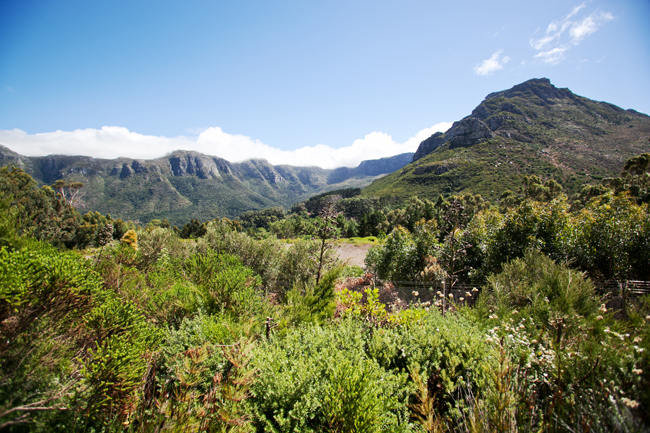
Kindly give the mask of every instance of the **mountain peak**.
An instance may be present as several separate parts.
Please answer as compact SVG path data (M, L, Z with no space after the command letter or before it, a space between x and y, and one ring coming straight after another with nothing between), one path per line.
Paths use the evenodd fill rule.
M519 97L524 97L528 98L535 97L547 102L552 99L572 98L576 96L567 88L558 88L551 83L550 79L544 77L542 78L534 78L516 85L509 89L488 94L485 100L487 100L502 97L508 98Z
M586 137L592 136L601 137L614 128L635 118L643 118L646 122L648 117L629 111L625 111L611 104L592 100L576 95L567 88L559 88L553 85L548 78L535 78L516 85L509 89L491 93L474 109L470 115L454 123L450 129L444 133L437 133L422 142L412 160L417 160L440 148L451 149L459 147L469 147L496 137L523 143L532 143L554 145L553 135L562 135L573 140L582 140Z
M495 200L505 189L516 190L524 180L524 176L533 174L545 179L553 178L562 185L567 193L575 193L580 185L616 175L620 172L626 159L647 151L650 134L650 117L631 110L624 110L610 103L597 101L572 93L569 89L555 87L548 78L536 78L516 85L509 89L489 94L469 115L456 122L445 133L436 133L421 142L411 164L392 174L376 181L363 192L367 195L407 197L414 194L435 198L438 194L465 193L477 193Z

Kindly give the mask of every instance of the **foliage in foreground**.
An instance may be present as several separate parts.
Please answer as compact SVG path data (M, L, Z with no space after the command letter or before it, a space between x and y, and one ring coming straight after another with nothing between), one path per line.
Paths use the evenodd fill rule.
M609 307L613 300L598 295L586 274L567 265L579 266L593 274L623 276L640 271L647 238L647 206L620 195L605 194L573 211L561 196L548 203L525 202L508 210L478 209L469 216L450 204L443 217L412 221L404 214L405 227L395 229L371 256L372 264L397 278L420 278L432 283L475 278L486 283L474 309L451 304L444 315L428 302L418 302L399 310L380 302L379 288L337 290L338 276L356 272L335 267L320 243L308 240L281 242L274 238L255 239L227 220L209 222L198 239L185 239L172 229L154 224L129 231L98 248L66 252L25 236L35 234L16 223L19 213L4 201L0 218L0 431L42 431L381 432L648 431L650 398L650 297L641 299L619 312Z

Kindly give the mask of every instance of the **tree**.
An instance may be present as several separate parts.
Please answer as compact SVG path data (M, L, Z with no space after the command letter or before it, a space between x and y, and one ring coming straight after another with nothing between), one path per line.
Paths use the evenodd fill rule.
M39 187L35 180L27 173L17 167L2 167L0 171L0 196L10 201L10 206L14 210L16 231L17 235L25 235L57 244L72 247L76 245L76 234L79 228L81 217L76 209L60 198L54 190L48 186Z
M84 185L82 182L68 181L60 179L50 186L59 194L59 196L62 200L69 205L77 208L83 206L82 197L83 197L81 189Z
M190 222L186 223L180 231L179 234L180 237L186 239L195 238L199 238L206 234L206 225L198 220L193 218Z
M331 244L328 241L333 238L336 238L338 234L338 230L336 226L336 219L339 213L335 210L335 200L331 200L324 204L316 220L316 234L320 242L317 273L316 278L316 285L320 282L321 275L323 269L325 253L331 248Z

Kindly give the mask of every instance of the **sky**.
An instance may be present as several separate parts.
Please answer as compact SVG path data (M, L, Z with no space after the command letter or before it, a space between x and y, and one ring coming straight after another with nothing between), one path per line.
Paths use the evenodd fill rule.
M557 87L568 87L577 94L650 114L650 1L472 1L294 0L172 1L0 0L0 143L23 155L79 154L105 158L157 158L177 149L195 150L235 161L261 157L275 164L315 165L327 168L358 165L359 161L415 151L422 140L465 116L491 92L505 89L531 78L548 77Z

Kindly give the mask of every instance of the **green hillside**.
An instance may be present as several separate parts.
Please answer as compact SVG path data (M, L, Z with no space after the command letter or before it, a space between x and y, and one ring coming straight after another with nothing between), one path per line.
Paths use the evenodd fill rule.
M316 167L275 166L264 160L250 160L239 163L232 163L220 158L189 151L178 151L161 158L150 160L138 160L123 158L109 160L80 156L53 155L40 157L27 157L0 146L0 165L15 165L25 170L40 183L48 185L59 179L83 182L81 211L92 210L122 218L145 222L157 218L167 218L172 224L182 224L193 218L205 220L223 216L234 217L246 211L276 206L288 207L315 194L340 188L365 186L382 174L389 173L406 164L413 154L409 153L376 160L364 161L357 167L329 170Z
M435 197L440 194L463 193L479 193L487 198L498 198L505 190L518 190L525 175L537 175L544 179L555 179L569 192L575 192L580 185L618 174L627 158L650 149L650 116L631 110L625 110L608 103L594 101L574 94L570 90L557 88L547 79L532 79L507 90L490 94L470 115L457 122L445 133L437 133L421 143L412 163L393 173L375 181L362 192L367 196L392 196L403 198L413 195Z

